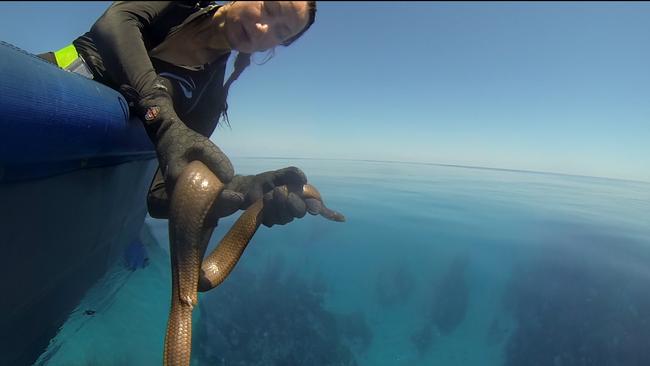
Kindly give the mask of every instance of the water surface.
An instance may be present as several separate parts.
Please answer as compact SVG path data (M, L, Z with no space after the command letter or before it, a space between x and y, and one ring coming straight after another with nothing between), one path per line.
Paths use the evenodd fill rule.
M261 227L233 273L222 286L202 296L194 320L193 364L202 365L642 365L650 364L650 232L650 184L599 178L418 164L332 160L284 159L233 159L238 173L249 174L294 165L303 169L331 207L344 213L348 221L340 224L309 215L284 226ZM132 272L119 265L88 295L40 360L41 365L160 365L169 302L170 280L166 221L148 219L142 238L149 252L149 266ZM235 219L222 219L212 241L213 246ZM96 310L91 316L83 313L88 307Z

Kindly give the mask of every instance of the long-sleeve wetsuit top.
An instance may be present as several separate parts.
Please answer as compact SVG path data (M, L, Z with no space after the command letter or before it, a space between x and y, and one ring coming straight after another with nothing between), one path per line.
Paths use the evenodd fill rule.
M149 52L187 24L199 21L213 15L220 6L207 2L170 2L118 1L113 3L95 23L89 32L76 39L73 43L80 54L89 65L96 80L117 90L123 84L129 85L141 94L150 89L158 74L171 80L174 88L172 94L176 112L187 126L208 137L212 134L225 105L223 85L226 63L230 53L226 52L211 63L189 67L170 63L150 56Z

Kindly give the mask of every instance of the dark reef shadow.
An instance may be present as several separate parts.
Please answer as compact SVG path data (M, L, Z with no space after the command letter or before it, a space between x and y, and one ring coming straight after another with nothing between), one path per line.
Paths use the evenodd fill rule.
M377 275L375 282L375 298L378 304L384 307L404 304L413 293L415 285L415 277L408 264L403 261L399 261L391 260L389 264L382 266L382 270Z
M469 262L469 254L460 254L455 257L434 293L434 298L431 317L434 323L443 335L448 335L454 331L464 319L467 311L469 300L469 288L466 276L467 269Z
M276 365L357 365L356 355L366 351L371 344L373 336L363 313L359 311L348 314L337 314L327 310L323 305L328 286L322 275L316 272L307 274L301 271L290 271L291 263L280 257L274 257L256 274L244 267L238 268L227 281L201 298L199 309L201 322L196 326L193 355L200 364L213 365L249 365L253 366Z
M537 248L531 260L518 262L504 297L504 308L512 313L517 325L507 343L505 364L509 366L522 365L554 365L633 366L650 365L650 278L649 274L650 256L647 244L631 240L596 227L583 225L549 224L545 244Z

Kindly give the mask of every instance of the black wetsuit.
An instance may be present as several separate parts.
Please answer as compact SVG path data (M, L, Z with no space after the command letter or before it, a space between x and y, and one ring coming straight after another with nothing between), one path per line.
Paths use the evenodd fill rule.
M151 57L146 53L161 43L169 36L187 24L213 14L220 7L209 2L136 2L118 1L112 4L87 33L72 42L78 52L88 64L96 80L117 90L124 84L130 85L139 92L150 89L157 73L171 80L174 87L173 98L176 112L187 126L206 136L210 136L224 107L223 85L226 62L230 53L225 54L213 63L194 67L179 66Z
M86 34L74 40L73 44L90 68L95 80L117 90L124 84L129 85L140 93L151 88L157 73L171 81L173 85L172 95L176 112L183 122L189 127L207 137L211 135L225 106L224 77L226 65L230 53L225 53L212 63L191 67L175 65L149 56L147 53L190 22L198 21L214 14L219 7L211 2L134 2L118 1L113 3ZM159 169L151 185L148 200L149 212L154 217L167 217L167 197L165 192L163 177Z

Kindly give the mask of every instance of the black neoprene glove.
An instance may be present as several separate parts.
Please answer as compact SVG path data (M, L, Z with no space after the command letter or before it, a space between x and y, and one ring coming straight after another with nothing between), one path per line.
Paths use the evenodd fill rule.
M305 174L297 167L288 167L279 170L269 171L255 175L237 175L224 188L244 194L244 201L240 208L245 209L262 197L264 200L263 225L270 227L276 224L283 225L290 222L295 218L302 218L308 210L311 214L318 214L309 209L315 205L315 199L303 199L298 193L307 182ZM284 189L285 184L288 189Z
M188 127L179 118L174 110L172 99L170 95L171 83L163 77L158 77L155 81L151 90L144 95L138 95L134 89L124 85L121 90L134 104L135 109L144 124L146 132L155 146L161 170L163 174L166 193L170 197L178 178L186 166L193 160L198 160L205 164L225 185L232 180L234 173L233 166L225 154L212 142L206 137ZM221 212L220 216L226 216L237 210L243 200L243 195L232 191L224 190L220 196L216 210ZM233 209L223 208L227 206Z

